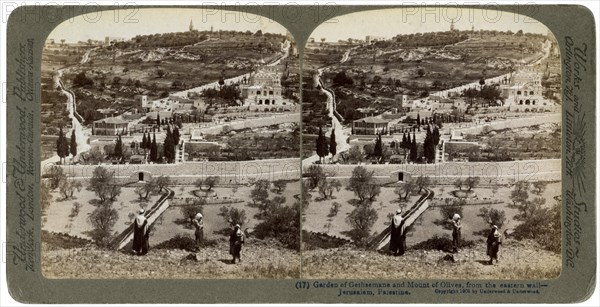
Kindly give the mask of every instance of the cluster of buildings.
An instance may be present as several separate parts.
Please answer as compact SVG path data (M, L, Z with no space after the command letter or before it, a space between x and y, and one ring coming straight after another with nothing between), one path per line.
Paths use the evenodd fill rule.
M555 102L543 96L545 89L542 83L543 72L535 65L521 65L516 71L505 76L497 82L491 82L490 85L496 86L500 93L501 100L498 100L498 107L500 111L535 112L554 111L557 107ZM462 87L455 90L449 90L443 95L431 95L425 98L411 100L405 95L398 95L393 99L397 111L405 113L414 112L450 112L454 111L463 112L467 110L469 103L465 97L461 97ZM382 116L367 116L352 123L353 134L360 135L369 135L384 134L390 130L389 124L391 121Z

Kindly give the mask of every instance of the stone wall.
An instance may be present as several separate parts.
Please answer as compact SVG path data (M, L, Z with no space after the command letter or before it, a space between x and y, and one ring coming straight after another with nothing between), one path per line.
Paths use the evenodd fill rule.
M500 162L450 162L434 164L376 164L364 165L368 170L373 171L376 179L379 183L391 183L397 181L397 172L400 171L408 173L414 178L422 175L430 178L440 184L452 184L456 179L460 178L464 179L471 176L477 176L481 178L481 183L484 184L490 181L502 184L508 184L518 180L532 181L536 181L540 180L549 181L561 180L562 159L548 159L546 160L531 160ZM341 165L324 165L325 170L331 173L335 177L342 179L350 177L354 168L359 165Z
M264 117L252 119L248 119L228 122L221 124L205 128L195 129L193 130L200 130L204 134L217 134L222 133L223 127L227 126L234 130L239 130L247 128L254 128L267 126L286 123L300 123L301 117L299 113L290 113L292 114L276 115L269 117Z
M161 175L170 176L172 180L182 184L191 184L199 178L205 178L209 176L220 176L222 185L229 183L233 184L246 183L251 180L265 179L270 180L286 179L289 180L298 179L300 176L300 167L301 159L291 158L289 159L275 159L244 161L226 162L188 162L176 164L125 164L117 165L107 164L102 166L115 172L116 177L124 183L133 181L135 174L144 171L150 173L154 178ZM62 167L65 172L78 179L92 178L93 170L100 165L66 165ZM42 174L48 172L42 166Z

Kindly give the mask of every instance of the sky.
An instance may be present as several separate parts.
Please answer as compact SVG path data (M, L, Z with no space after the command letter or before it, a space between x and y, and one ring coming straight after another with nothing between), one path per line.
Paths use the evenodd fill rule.
M128 9L104 11L77 16L62 23L53 30L48 38L57 40L64 39L68 42L87 41L88 39L103 40L107 36L130 38L142 34L149 34L187 31L191 20L196 30L210 30L212 25L215 30L231 30L256 32L259 28L263 32L286 34L286 29L275 21L265 17L243 12L195 8L190 9L174 8L141 8L136 11Z
M451 22L453 19L457 30L471 30L472 25L476 29L510 31L516 32L521 29L525 32L547 34L548 30L546 26L531 18L508 11L501 11L477 9L465 9L434 7L422 8L409 8L385 9L353 13L336 17L318 26L310 36L318 40L324 38L329 42L334 42L351 38L364 40L367 35L379 36L389 39L399 34L422 33L427 32L446 31L450 29Z

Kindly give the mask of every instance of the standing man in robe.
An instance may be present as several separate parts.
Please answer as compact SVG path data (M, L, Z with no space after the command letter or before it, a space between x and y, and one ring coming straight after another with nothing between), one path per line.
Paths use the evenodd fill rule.
M145 211L144 209L140 209L136 218L134 222L134 228L133 251L138 255L146 255L148 251L149 247L148 236L148 221L144 215Z
M244 234L239 224L235 224L233 231L231 232L229 241L230 243L230 253L233 257L232 262L234 265L236 262L236 257L241 263L241 252L242 246L244 242Z
M499 231L497 226L496 225L492 225L489 234L488 232L487 243L487 254L490 258L489 264L491 265L493 264L493 260L496 260L496 265L498 262L498 257L499 247L502 243L502 235Z
M403 255L406 249L405 221L405 220L402 216L402 210L398 209L392 219L390 227L390 244L389 242L390 250L394 256L399 256Z
M203 229L204 227L203 216L201 213L197 213L193 220L192 219L192 223L195 228L195 238L196 250L197 252L200 248L204 240L204 234Z
M458 249L460 245L461 235L461 229L462 227L461 222L461 218L459 214L455 213L452 219L452 233L453 253L459 252L458 251Z

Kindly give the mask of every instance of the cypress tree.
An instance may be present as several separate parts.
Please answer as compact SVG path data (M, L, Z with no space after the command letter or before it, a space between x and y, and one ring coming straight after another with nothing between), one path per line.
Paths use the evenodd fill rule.
M68 157L70 153L69 142L69 140L63 134L62 143L62 151L64 156L63 163L65 162L66 157Z
M75 129L73 129L72 132L70 140L70 152L74 159L77 154L77 145L75 133Z
M63 131L61 126L60 129L57 141L56 142L56 152L59 157L59 163L62 163L62 158L64 157L63 150L62 151L63 147L62 144L64 136L63 135Z
M142 140L141 143L140 147L144 149L144 154L146 153L146 149L147 143L146 134L144 131Z
M167 160L168 163L171 163L174 157L174 151L173 136L171 132L170 126L168 126L166 136L163 145L163 149L164 155Z
M321 127L320 126L319 133L316 143L316 149L318 156L322 159L326 156L328 155L329 151L326 139L323 132Z
M421 120L420 115L418 112L417 117L417 121L416 119L417 124L417 128L419 132L420 130Z
M330 136L329 151L331 154L333 160L333 158L337 153L337 146L335 133L335 129L332 129L331 135Z
M440 139L440 133L438 127L435 127L432 134L433 138L434 145L438 146Z
M178 145L180 140L180 135L179 130L177 126L175 126L173 131L173 135L174 145Z
M402 140L400 144L400 148L402 148L406 153L406 148L408 147L407 138L405 133L403 133L403 135Z
M159 161L158 160L158 154L157 149L158 151L155 134L153 134L153 137L152 142L150 148L150 161L155 162Z
M417 161L418 155L417 157L418 152L418 148L415 137L413 138L410 151L410 161L415 162Z
M382 157L383 147L381 138L381 134L379 134L376 140L373 152L373 155L376 157Z
M123 150L122 146L121 135L119 134L117 139L113 154L114 156L115 157L120 159L123 155Z

